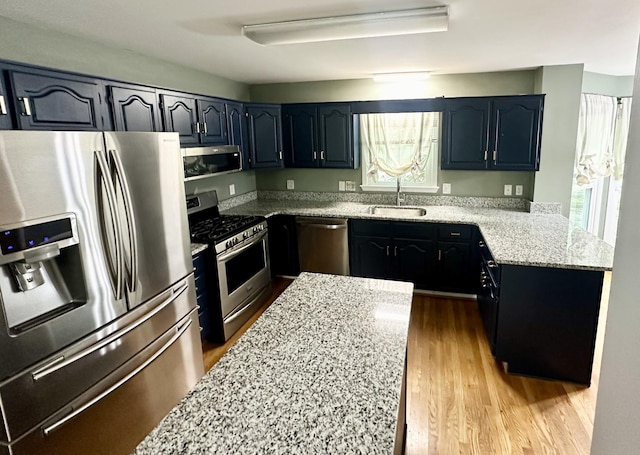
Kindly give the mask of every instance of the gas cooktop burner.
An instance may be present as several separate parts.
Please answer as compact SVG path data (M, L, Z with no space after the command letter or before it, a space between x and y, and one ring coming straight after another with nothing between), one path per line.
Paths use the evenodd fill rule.
M193 241L204 243L219 242L236 234L264 220L263 217L244 215L219 215L218 217L201 220L191 226L191 236Z

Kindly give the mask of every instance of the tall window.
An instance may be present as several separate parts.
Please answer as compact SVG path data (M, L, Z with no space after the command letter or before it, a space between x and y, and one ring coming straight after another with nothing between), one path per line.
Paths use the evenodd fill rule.
M397 177L401 180L403 191L436 193L437 189L437 178L440 125L440 113L434 112L425 113L400 113L366 114L360 115L360 133L363 180L362 188L366 191L395 191Z

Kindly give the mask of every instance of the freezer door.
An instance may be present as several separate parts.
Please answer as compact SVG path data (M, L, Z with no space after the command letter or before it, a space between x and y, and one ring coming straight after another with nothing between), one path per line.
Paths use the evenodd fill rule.
M189 245L190 239L186 212L182 160L177 133L117 133L105 132L107 156L114 179L122 231L126 294L130 310L163 291L193 271Z
M43 132L8 131L0 133L0 229L4 233L20 226L33 224L35 219L45 221L62 217L74 220L78 243L60 250L60 255L42 262L50 273L46 284L23 292L15 284L10 264L0 265L0 377L0 382L123 315L127 309L123 298L117 299L117 240L114 233L117 221L109 209L111 199L106 189L109 176L106 172L101 173L97 157L104 148L103 133ZM20 305L32 307L55 298L60 300L60 304L52 310L45 308L40 315L18 326L10 322L8 315Z

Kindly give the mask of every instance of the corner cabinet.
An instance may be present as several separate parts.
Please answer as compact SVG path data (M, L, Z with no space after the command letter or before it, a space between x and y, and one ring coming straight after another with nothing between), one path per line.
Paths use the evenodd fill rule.
M522 96L455 98L445 99L442 126L442 157L441 168L447 170L489 170L534 171L539 170L544 95L524 95Z
M108 97L111 108L113 126L116 131L153 132L162 131L162 126L158 100L155 89L142 86L122 85L110 85L108 88Z
M287 167L310 168L322 167L327 168L354 168L359 165L354 156L353 139L353 125L351 108L350 104L344 103L337 104L302 104L286 105L282 107L285 161Z
M26 72L11 69L7 72L12 92L12 104L15 108L16 114L16 128L24 130L72 130L95 131L105 129L106 106L103 102L102 89L102 82L96 79L51 71L30 69Z
M266 104L251 104L245 106L245 113L247 121L248 137L248 143L250 166L252 169L261 168L282 168L284 164L283 158L282 145L281 110L280 105Z
M247 128L244 111L244 107L242 103L232 102L226 102L225 107L228 133L227 137L229 145L236 145L239 147L242 154L243 161L242 165L244 170L250 169L247 132Z
M160 91L160 104L163 115L164 132L178 132L181 145L220 145L227 144L227 125L225 105L224 101L216 98L201 97L180 93Z

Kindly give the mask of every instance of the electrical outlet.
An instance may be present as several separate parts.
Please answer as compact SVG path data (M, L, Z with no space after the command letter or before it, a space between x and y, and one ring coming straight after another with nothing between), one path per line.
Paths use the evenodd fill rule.
M522 196L523 194L523 185L516 185L515 188L515 195L518 196Z
M356 186L355 181L346 181L345 183L345 187L346 191L356 191Z
M230 184L229 187L229 192L231 196L235 195L235 184Z
M442 193L445 194L451 194L451 184L449 183L443 183L442 186Z
M286 185L287 189L289 190L293 190L295 187L294 180L287 180Z
M345 181L340 181L338 182L339 184L339 191L345 191Z
M512 194L512 186L511 184L508 184L504 185L504 195L507 196L511 196Z

